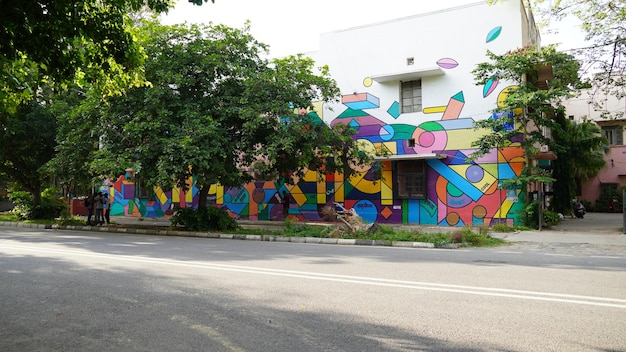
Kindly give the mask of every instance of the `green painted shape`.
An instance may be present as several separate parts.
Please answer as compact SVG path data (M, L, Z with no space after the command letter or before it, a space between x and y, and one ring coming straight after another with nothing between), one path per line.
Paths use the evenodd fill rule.
M364 110L356 110L350 109L348 108L340 114L339 114L337 118L348 118L357 117L368 116L368 114L364 112L362 111Z
M406 209L408 208L408 200L406 199L402 199L402 221L403 224L407 224L408 222L408 214Z
M448 182L448 186L447 184L446 190L450 195L454 197L458 197L462 195L463 193L461 190L450 182Z
M393 140L404 140L411 139L416 128L414 125L402 124L391 124L390 126L392 127L394 131L394 135L392 139Z
M427 131L441 131L445 130L442 125L434 121L430 121L422 123L417 127L419 127Z

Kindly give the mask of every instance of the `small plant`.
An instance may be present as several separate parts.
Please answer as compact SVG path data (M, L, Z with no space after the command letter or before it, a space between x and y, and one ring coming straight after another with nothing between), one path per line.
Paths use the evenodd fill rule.
M558 213L551 211L545 210L542 215L543 217L543 222L546 227L549 227L560 224L561 219Z

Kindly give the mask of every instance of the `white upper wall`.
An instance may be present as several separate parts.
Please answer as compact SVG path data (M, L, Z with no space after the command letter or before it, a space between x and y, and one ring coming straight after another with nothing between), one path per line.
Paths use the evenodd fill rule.
M441 118L441 114L410 113L394 118L385 113L392 103L400 101L399 93L400 81L371 82L366 78L433 69L440 71L438 76L422 76L423 108L447 105L451 97L462 91L465 103L460 117L470 117L476 120L488 118L497 101L498 93L508 85L501 81L491 95L483 98L483 87L475 85L472 71L478 63L487 61L486 50L501 54L539 40L533 25L526 23L528 17L520 0L510 0L491 6L487 5L485 1L430 13L400 18L395 20L321 34L319 51L311 55L319 65L328 65L343 94L368 93L380 99L380 107L366 110L371 114L388 122L414 124ZM345 106L340 104L331 111L323 110L324 121L329 122L344 110ZM452 59L459 63L455 68L440 68L437 63L440 59ZM502 27L500 33L494 40L487 42L488 33L498 27ZM407 65L407 58L414 58L414 65Z

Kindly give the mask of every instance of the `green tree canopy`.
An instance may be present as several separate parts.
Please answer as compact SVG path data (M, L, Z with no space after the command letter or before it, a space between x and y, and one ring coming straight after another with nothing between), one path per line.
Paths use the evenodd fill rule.
M64 82L68 80L99 82L107 93L119 92L129 84L137 84L141 81L140 72L144 56L140 47L136 44L129 27L133 23L127 14L146 6L156 12L166 12L173 4L173 0L40 0L36 1L2 0L0 15L0 97L0 110L14 110L21 101L30 99L37 87L27 80L35 72L42 80ZM203 0L190 0L190 2L201 4Z
M524 150L528 164L520 177L506 182L524 186L533 181L549 182L554 180L543 169L536 167L534 161L539 145L548 145L555 152L555 142L544 132L560 128L554 116L564 113L563 101L573 95L580 82L578 76L579 63L570 55L556 51L553 46L540 48L526 47L500 55L488 52L490 62L480 63L474 71L476 83L482 85L494 77L516 85L516 89L511 90L505 100L500 102L498 108L493 111L500 114L501 118L476 121L475 127L486 132L472 144L478 149L472 156L472 159L485 154L494 149L509 145L514 141L518 141ZM546 82L539 82L539 72L544 71L552 72L552 78ZM515 125L514 129L503 128L506 125Z
M556 180L553 185L554 199L552 206L554 210L563 214L571 214L572 206L571 199L575 197L577 185L598 174L605 165L604 155L609 151L608 142L601 134L601 130L595 123L587 121L580 123L567 119L564 114L557 114L556 119L558 127L552 131L555 151L558 157L554 162L552 177Z
M588 45L578 48L573 48L568 52L576 57L581 63L580 76L584 78L592 87L590 100L598 111L603 112L604 117L623 117L623 112L613 112L606 111L603 103L610 96L614 96L620 99L626 95L626 1L620 0L524 0L525 4L531 7L538 21L542 32L558 32L557 27L562 19L573 18L580 22L580 28ZM490 2L497 2L503 0L490 0Z
M345 157L355 157L356 163L367 160L368 156L358 152L358 145L344 127L340 134L331 129L312 113L298 115L299 108L309 112L313 101L327 101L338 98L338 89L324 66L315 72L312 59L299 56L269 62L259 56L267 47L249 35L249 27L235 29L220 25L185 25L164 26L154 22L146 22L139 29L137 36L146 51L145 74L151 86L131 88L125 95L111 99L102 108L102 117L98 125L102 134L101 147L95 159L104 173L119 174L125 167L134 167L146 185L189 187L188 181L192 176L200 191L201 207L210 185L217 182L229 186L235 186L251 180L250 170L256 168L265 174L297 176L302 168L312 164L340 168Z
M20 106L14 114L10 114L5 111L0 113L0 172L18 185L22 189L32 194L34 204L38 206L41 202L41 192L44 184L49 183L49 174L46 170L45 166L48 161L52 159L55 153L55 140L57 128L57 120L50 110L49 105L43 102L41 97Z

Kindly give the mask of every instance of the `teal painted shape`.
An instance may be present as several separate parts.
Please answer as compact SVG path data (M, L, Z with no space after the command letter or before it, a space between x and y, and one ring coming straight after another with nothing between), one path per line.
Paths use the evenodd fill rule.
M500 35L502 30L502 26L499 26L494 28L487 34L486 41L488 43L494 40Z
M394 101L389 108L388 107L387 113L395 119L397 119L400 115L400 106L399 102L395 101Z
M112 216L123 216L124 214L124 206L129 202L127 201L126 200L125 204L117 203L115 203L111 205L110 214Z
M337 118L341 118L358 117L367 116L369 115L361 110L356 110L349 108L348 108L342 112Z
M464 97L463 91L461 91L452 96L452 99L459 101L464 103L465 102Z
M427 225L437 225L436 211L433 213L429 207L420 206L420 215L419 213L420 220L420 224Z

